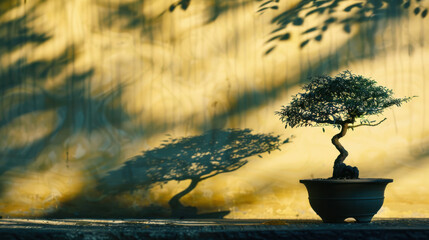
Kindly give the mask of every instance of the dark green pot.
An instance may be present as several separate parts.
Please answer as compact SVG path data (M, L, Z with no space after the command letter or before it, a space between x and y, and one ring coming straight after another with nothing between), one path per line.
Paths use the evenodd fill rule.
M384 201L384 192L387 184L394 181L391 179L368 179L312 179L300 180L306 187L308 191L310 204L314 211L322 218L323 222L332 223L340 223L349 218L354 218L357 222L364 223L370 222L381 207Z

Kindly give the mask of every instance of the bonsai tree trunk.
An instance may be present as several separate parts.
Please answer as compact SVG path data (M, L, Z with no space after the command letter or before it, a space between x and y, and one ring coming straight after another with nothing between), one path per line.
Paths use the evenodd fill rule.
M335 179L357 179L359 176L359 171L357 167L352 167L345 164L344 165L344 161L348 155L348 153L339 141L339 139L346 135L348 128L348 123L344 123L342 124L341 125L341 131L332 138L332 143L340 153L336 159L334 163L334 167L333 174L332 178Z
M191 181L190 185L184 190L180 192L174 196L168 202L170 207L172 211L172 215L175 217L179 217L182 218L188 216L195 216L197 213L197 208L195 207L185 206L181 204L180 199L194 189L200 181L200 179L198 178L192 178Z

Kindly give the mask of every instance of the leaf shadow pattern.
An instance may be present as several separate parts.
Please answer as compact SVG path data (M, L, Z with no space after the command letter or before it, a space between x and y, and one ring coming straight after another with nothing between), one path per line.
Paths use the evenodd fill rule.
M236 1L232 1L216 0L212 0L210 4L210 7L206 10L209 17L207 21L206 20L206 24L214 22L217 18L223 14L227 13L227 11L239 9L239 8L244 6L252 2L254 0Z
M32 122L34 129L48 127L49 131L44 135L29 141L22 145L15 145L6 138L0 141L0 175L19 166L20 172L45 172L54 165L63 161L68 161L68 157L59 157L54 160L50 160L44 157L40 158L41 154L63 143L65 147L75 144L72 139L79 134L84 134L88 136L94 132L100 132L104 137L106 142L111 141L115 144L117 137L115 131L121 123L128 120L132 117L125 112L121 105L116 103L120 97L125 86L121 85L116 86L97 95L93 95L88 92L87 85L92 76L94 71L91 69L86 71L73 73L63 79L60 84L53 89L48 90L44 88L42 83L28 84L23 83L17 86L18 89L11 89L0 96L0 100L4 105L1 110L3 114L0 115L0 130L7 130L17 122L39 116L47 112L54 112L53 126L47 126L45 121ZM103 157L103 165L115 164L117 161L116 156ZM100 163L101 159L87 159L86 167L90 167L94 164L93 160ZM5 191L7 186L5 185L0 193L1 194Z
M229 10L233 10L243 6L252 2L253 0L236 1L214 0L210 0L209 5L210 6L207 10L207 16L209 16L207 22L205 23L210 23L215 21L218 17L225 13ZM174 3L170 5L169 10L171 12L173 12L179 5L182 10L186 11L191 3L191 0L179 0Z
M419 15L423 18L427 17L428 9L422 4L423 0L374 0L348 1L352 3L344 8L341 2L346 2L349 0L301 0L293 7L284 11L273 18L270 22L278 26L271 32L271 36L267 42L268 43L289 40L291 37L291 33L285 29L292 26L300 26L304 24L307 18L317 15L320 18L324 18L323 22L316 26L312 26L300 33L306 38L300 43L300 48L304 47L312 41L320 42L323 38L323 34L334 25L342 25L343 32L351 33L353 25L377 21L384 19L398 17L406 13L401 9L408 9L412 5L414 14ZM263 13L268 10L273 9L278 9L279 0L265 0L260 6L258 12ZM276 46L274 45L268 49L265 53L266 56L273 51ZM341 14L344 12L348 14Z
M155 34L163 29L162 24L164 20L163 16L167 13L173 12L176 8L180 7L182 11L187 11L191 4L191 0L179 0L174 2L166 9L152 16L144 11L151 8L149 1L141 0L132 0L134 1L121 2L116 4L108 3L110 4L100 3L98 4L107 10L103 16L101 23L108 28L117 27L122 30L129 30L140 29L142 35L148 38L152 41L154 40ZM225 14L229 11L238 9L253 2L254 0L233 1L229 0L228 1L222 0L207 0L207 5L204 9L204 16L206 16L205 24L209 24L217 20L219 16Z
M26 44L40 45L53 37L44 32L39 32L28 26L32 24L38 17L36 13L36 9L45 1L43 0L35 0L33 6L25 10L25 15L20 16L13 19L2 21L0 28L0 56L3 56L5 54L10 53ZM9 11L20 6L22 1L13 0L8 1L2 1L0 4L0 17L5 14Z
M56 54L52 56L31 60L26 53L34 50L43 44L49 44L53 36L50 32L37 30L35 22L39 17L36 12L46 0L36 0L29 4L23 6L23 1L0 2L0 15L20 7L25 10L25 14L0 22L0 58L5 64L0 65L0 132L3 136L0 140L0 197L11 188L14 179L26 174L41 173L47 171L56 164L68 161L68 155L63 157L61 146L68 147L75 136L82 134L87 136L96 131L103 135L103 141L115 144L120 137L118 133L122 123L130 120L133 116L124 110L121 99L126 83L111 85L108 89L91 84L95 70L90 66L77 70L75 64L80 55L81 50L79 46L73 44L55 50ZM118 154L111 155L99 153L89 158L83 167L89 168L96 164L103 164L109 166L117 164ZM8 56L19 50L24 54L16 59ZM46 156L50 151L56 154L55 158L49 160ZM17 141L9 139L8 136L16 136ZM48 116L44 113L53 113ZM8 175L9 171L14 173Z
M70 202L64 204L50 217L64 217L71 213L67 208L71 206L80 210L91 217L118 217L122 216L151 217L194 218L222 218L230 212L224 211L198 214L199 210L193 206L186 206L181 203L181 198L190 193L202 181L216 176L223 173L235 172L248 162L248 158L254 156L275 150L279 150L281 145L288 142L288 139L282 141L279 136L268 134L255 134L249 129L215 129L207 131L200 135L175 139L171 138L159 147L143 152L127 161L121 168L112 171L98 181L96 188L96 192L102 192L105 198L127 192L141 193L137 189L148 189L172 181L183 181L190 180L190 184L183 190L176 194L168 201L169 209L165 209L156 203L144 208L134 209L122 206L120 213L111 205L101 204L85 201L85 195L79 196ZM100 207L103 208L108 211L100 211Z
M148 16L148 14L145 14L143 10L147 7L144 4L148 2L144 0L133 0L135 1L130 1L115 3L108 3L108 4L101 2L96 4L106 9L101 18L100 25L108 28L112 28L116 27L122 31L126 31L136 29L140 29L142 36L145 36L151 40L153 40L155 31L159 31L159 24L161 24L162 18L161 18L164 13L156 16Z
M10 55L21 48L28 46L36 47L46 42L53 37L47 32L40 32L29 26L33 25L34 21L39 17L36 10L45 0L35 0L31 6L25 9L25 14L17 16L9 19L5 18L0 22L0 60L2 60L0 67L0 130L8 128L9 123L23 115L27 112L32 112L31 108L38 105L32 101L36 95L31 86L35 85L38 80L38 76L45 74L44 69L39 71L38 67L47 63L42 61L28 62L26 58L22 57L15 60L11 63ZM39 139L32 144L19 148L10 148L7 143L7 135L2 131L3 137L0 142L0 176L9 169L18 166L24 166L31 161L27 158L22 156L29 152L38 149L43 139ZM2 17L18 7L22 7L22 1L14 0L0 2L0 17ZM0 182L0 195L2 194L6 184L4 180ZM21 105L21 101L27 103Z

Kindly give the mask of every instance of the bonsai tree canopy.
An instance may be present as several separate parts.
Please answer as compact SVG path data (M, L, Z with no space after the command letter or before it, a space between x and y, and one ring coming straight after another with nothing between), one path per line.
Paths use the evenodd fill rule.
M386 119L377 122L371 121L368 117L372 115L381 115L385 109L394 105L399 106L403 103L409 101L412 97L400 98L393 98L393 91L385 87L376 85L376 81L362 76L353 74L349 71L345 71L334 77L324 75L311 78L309 83L303 87L304 92L294 96L290 104L282 107L281 111L275 112L286 126L295 127L320 126L332 125L339 128L341 131L332 138L332 142L340 153L335 161L333 174L332 178L336 179L341 178L358 178L359 172L356 167L347 166L343 163L348 153L340 143L339 139L345 135L348 129L353 129L362 126L377 126Z

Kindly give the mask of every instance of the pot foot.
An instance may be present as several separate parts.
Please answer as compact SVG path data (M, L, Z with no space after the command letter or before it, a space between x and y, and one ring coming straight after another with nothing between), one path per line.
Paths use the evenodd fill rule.
M322 218L322 221L325 223L344 223L345 218Z
M358 223L367 223L371 222L373 216L362 216L364 217L360 216L362 217L355 217L355 218Z

